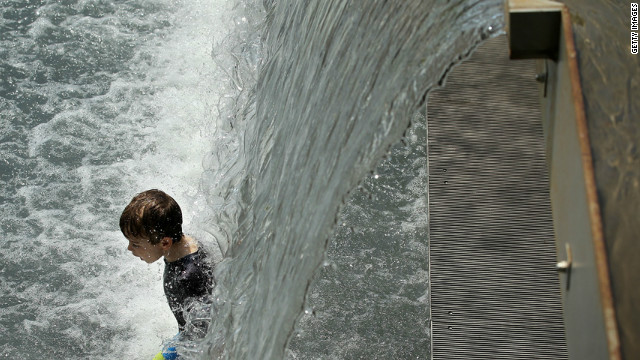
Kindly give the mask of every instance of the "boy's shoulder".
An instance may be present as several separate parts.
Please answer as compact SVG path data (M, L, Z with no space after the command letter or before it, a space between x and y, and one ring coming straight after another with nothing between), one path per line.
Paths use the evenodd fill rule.
M214 265L208 254L206 250L202 248L198 248L195 252L188 254L177 260L172 262L165 262L165 269L179 269L183 271L193 267L204 270L211 269L215 266Z
M183 257L173 262L169 262L165 264L164 279L165 292L169 297L173 296L179 301L188 297L198 297L210 293L214 283L213 276L213 263L207 257L207 252L199 248L199 250Z

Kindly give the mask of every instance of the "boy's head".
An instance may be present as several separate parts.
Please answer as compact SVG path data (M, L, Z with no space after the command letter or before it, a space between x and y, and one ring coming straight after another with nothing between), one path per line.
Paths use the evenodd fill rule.
M147 241L152 245L159 245L164 239L169 238L175 243L180 241L183 235L182 230L182 215L180 207L172 197L165 193L157 189L153 189L137 194L125 208L120 218L120 228L125 237L129 240L138 242L143 241Z

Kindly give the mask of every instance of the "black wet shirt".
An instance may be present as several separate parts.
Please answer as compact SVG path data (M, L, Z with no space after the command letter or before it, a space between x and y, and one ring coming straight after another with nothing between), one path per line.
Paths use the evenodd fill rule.
M165 261L164 280L164 291L170 307L178 323L180 331L183 331L186 323L184 314L185 308L193 301L206 301L208 295L210 295L213 285L212 266L206 259L206 253L200 249L195 252L172 262Z

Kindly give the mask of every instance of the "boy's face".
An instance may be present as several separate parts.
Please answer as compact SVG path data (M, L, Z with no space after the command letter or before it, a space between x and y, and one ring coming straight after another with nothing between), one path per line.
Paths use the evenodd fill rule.
M140 239L128 239L129 243L127 250L131 251L133 255L150 264L156 261L164 255L164 250L161 243L153 245L148 240Z

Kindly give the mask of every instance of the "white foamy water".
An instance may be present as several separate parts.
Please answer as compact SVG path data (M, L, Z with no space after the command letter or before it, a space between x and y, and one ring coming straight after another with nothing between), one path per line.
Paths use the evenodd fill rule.
M217 243L205 225L213 215L201 183L209 158L235 158L239 136L228 125L226 99L238 97L226 67L234 66L212 54L212 45L228 39L230 32L244 21L227 1L138 1L122 3L84 1L61 4L54 1L38 6L6 4L4 11L15 19L4 18L2 44L2 168L2 228L4 232L0 270L2 338L2 355L7 358L22 359L49 357L70 359L103 358L149 359L160 350L162 341L173 336L178 328L162 293L162 263L147 265L129 254L117 224L120 212L135 193L151 188L160 188L174 196L184 209L185 231L196 236L220 259ZM215 177L218 169L211 165L206 170Z

